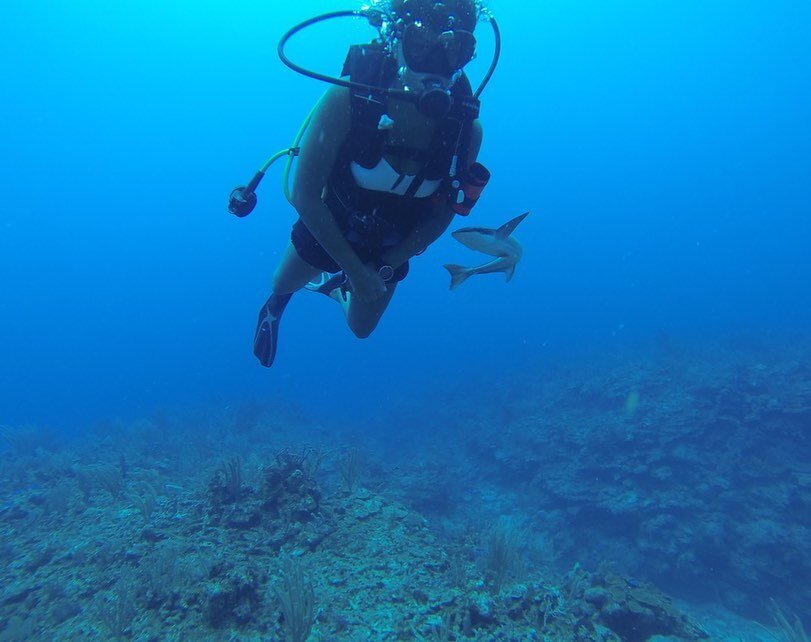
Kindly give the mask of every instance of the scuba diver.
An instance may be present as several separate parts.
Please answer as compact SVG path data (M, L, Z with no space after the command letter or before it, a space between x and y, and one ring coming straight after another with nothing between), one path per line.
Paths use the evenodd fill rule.
M289 31L278 47L283 61L294 70L332 84L316 105L299 138L300 146L285 151L298 159L290 200L299 217L292 227L291 240L273 277L272 293L260 311L252 350L262 365L270 368L276 355L279 324L282 314L294 293L304 288L328 295L342 304L349 328L359 338L367 338L377 326L396 289L409 272L409 262L443 234L456 214L468 215L490 175L476 160L482 140L478 96L495 68L501 43L496 22L490 17L496 37L496 53L486 79L474 94L463 69L474 56L476 43L473 33L483 10L475 0L386 0L375 4L376 12L338 12L315 18ZM319 20L350 14L368 17L381 36L370 44L351 46L340 78L331 78L300 68L284 56L284 44L291 34ZM260 171L248 187L233 190L230 210L241 217L253 208Z

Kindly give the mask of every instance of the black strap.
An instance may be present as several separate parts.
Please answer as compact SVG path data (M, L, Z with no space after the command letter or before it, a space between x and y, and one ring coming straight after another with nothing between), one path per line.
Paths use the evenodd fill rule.
M469 153L473 123L479 117L480 107L479 100L472 96L459 97L458 109L459 127L458 137L453 154L458 158L459 163L464 163L467 159ZM457 174L464 170L464 167L456 167Z
M423 163L419 172L414 177L404 195L409 198L413 198L425 180L429 163Z

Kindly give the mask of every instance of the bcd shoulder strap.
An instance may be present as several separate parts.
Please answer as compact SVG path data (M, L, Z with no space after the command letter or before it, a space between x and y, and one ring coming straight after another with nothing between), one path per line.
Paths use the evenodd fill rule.
M351 93L351 130L344 149L354 160L358 160L362 165L374 164L382 153L382 140L378 125L386 109L386 98L383 92L374 92L352 88ZM350 81L383 89L387 88L396 76L396 64L387 53L383 45L378 43L351 45L343 67L342 76L348 76Z

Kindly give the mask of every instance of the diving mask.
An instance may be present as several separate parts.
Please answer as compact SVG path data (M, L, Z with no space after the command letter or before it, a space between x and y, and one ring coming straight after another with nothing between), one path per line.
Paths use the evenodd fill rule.
M412 92L420 112L431 118L437 119L445 117L452 107L451 88L462 73L461 69L472 58L475 51L475 39L471 32L450 30L439 32L416 22L405 26L395 49L400 72L400 77L407 91Z
M476 40L472 32L463 30L448 30L439 32L419 22L415 22L405 26L402 36L402 49L405 60L410 69L416 72L434 74L448 77L453 75L463 68L475 55Z

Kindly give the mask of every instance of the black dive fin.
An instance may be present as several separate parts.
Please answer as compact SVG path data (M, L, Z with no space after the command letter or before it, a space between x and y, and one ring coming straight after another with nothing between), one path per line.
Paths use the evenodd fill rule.
M253 352L263 366L270 367L273 363L276 354L279 323L283 312L293 294L279 295L273 294L260 309L254 340Z

